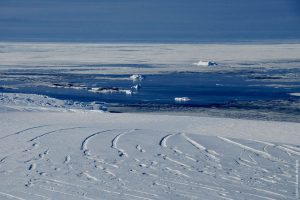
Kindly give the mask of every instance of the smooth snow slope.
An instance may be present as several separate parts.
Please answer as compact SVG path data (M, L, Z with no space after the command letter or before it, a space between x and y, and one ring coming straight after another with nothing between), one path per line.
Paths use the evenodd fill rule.
M294 123L269 122L225 119L152 115L95 113L90 112L80 113L41 113L12 112L8 113L0 113L0 195L1 199L298 199L298 179L297 163L300 158L300 124Z

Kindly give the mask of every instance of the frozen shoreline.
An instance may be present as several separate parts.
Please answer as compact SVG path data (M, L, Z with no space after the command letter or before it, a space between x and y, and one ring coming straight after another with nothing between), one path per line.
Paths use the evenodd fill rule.
M53 98L43 95L30 94L14 93L0 93L0 113L21 111L28 112L74 112L97 111L102 112L106 109L103 104L93 102L87 103L73 101L61 100Z

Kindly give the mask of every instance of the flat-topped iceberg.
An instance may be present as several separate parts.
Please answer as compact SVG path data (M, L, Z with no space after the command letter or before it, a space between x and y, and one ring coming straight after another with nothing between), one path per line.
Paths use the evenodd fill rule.
M211 61L203 61L201 60L195 63L194 64L194 65L199 66L214 66L219 65L215 62Z

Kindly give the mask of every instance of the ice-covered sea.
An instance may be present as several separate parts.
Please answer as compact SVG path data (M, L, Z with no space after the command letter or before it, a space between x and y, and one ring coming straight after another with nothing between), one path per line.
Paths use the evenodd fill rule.
M78 102L100 104L107 110L113 112L168 112L210 116L222 116L289 121L300 121L300 98L298 94L300 90L300 61L297 56L299 45L193 45L113 44L103 44L99 45L87 44L56 44L4 43L1 47L1 57L3 61L0 68L0 93L20 93L44 95L58 99ZM207 60L212 60L219 65L207 66L198 66L193 64L202 59ZM187 97L190 101L175 101L183 97ZM130 77L139 74L140 78ZM257 54L258 49L262 55ZM246 58L244 54L250 54ZM243 53L239 53L239 48Z

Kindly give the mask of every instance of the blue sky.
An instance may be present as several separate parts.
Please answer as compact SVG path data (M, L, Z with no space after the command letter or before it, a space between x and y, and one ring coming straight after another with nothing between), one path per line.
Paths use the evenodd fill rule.
M0 0L0 41L88 41L111 42L138 42L142 41L151 42L216 42L294 40L300 40L300 5L299 0L171 0L65 0Z

